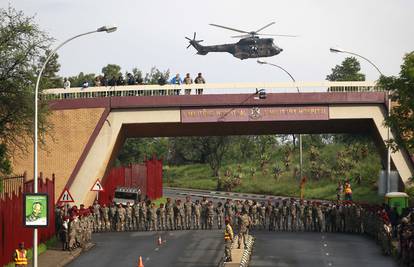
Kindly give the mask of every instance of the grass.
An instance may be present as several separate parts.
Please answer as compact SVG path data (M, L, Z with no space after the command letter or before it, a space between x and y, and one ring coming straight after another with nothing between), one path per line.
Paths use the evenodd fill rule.
M239 192L285 196L300 197L299 181L292 176L293 171L284 171L279 179L275 180L269 169L268 174L264 174L258 170L259 168L253 162L241 164L242 180L242 184L232 190L235 192ZM217 179L211 177L211 170L207 164L194 164L192 165L170 166L164 170L164 184L168 186L176 187L211 190L216 190ZM359 172L363 178L361 184L352 183L353 189L353 199L356 201L372 203L379 203L384 199L377 195L377 191L375 184L380 167L379 163L367 157L366 161L357 163L353 170L346 174L345 177L352 177L356 170L360 170ZM337 179L322 179L318 181L307 181L305 188L305 198L310 199L321 199L336 200ZM222 176L225 169L237 170L238 164L227 164L220 172ZM250 177L250 168L253 167L257 168L255 180ZM271 170L271 165L267 167ZM304 169L308 166L305 164Z
M38 245L38 255L39 255L47 251L47 248L50 247L55 246L55 245L58 241L56 237L52 237L52 238L45 242ZM31 261L33 258L33 250L32 248L27 250L27 255L28 261ZM6 267L13 267L16 265L12 262L8 264L4 266Z

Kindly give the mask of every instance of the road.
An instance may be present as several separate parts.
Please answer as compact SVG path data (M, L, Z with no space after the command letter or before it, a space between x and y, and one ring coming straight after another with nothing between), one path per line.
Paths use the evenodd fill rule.
M88 252L83 254L69 265L71 267L91 266L110 267L137 267L139 256L141 256L145 267L149 267L153 266L160 267L188 267L192 266L205 267L216 267L220 261L224 252L223 235L222 231L217 230L207 231L200 230L198 231L186 231L160 232L161 236L164 241L162 245L158 247L157 242L159 234L152 232L133 232L111 233L99 233L93 235L93 242L97 243L93 249Z
M398 265L389 257L383 256L379 246L372 240L364 236L341 234L311 233L298 233L282 232L283 233L274 232L258 231L254 233L256 240L252 256L251 267L314 267L366 267L370 266L381 267L397 267Z

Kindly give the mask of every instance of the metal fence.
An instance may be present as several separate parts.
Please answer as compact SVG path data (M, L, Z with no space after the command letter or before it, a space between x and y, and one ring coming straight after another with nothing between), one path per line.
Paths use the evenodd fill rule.
M160 96L183 95L187 94L194 95L199 93L199 89L203 89L203 94L225 94L248 93L252 93L259 89L265 89L267 93L294 93L298 92L303 93L326 92L376 92L384 90L375 82L364 81L362 82L294 82L278 83L216 83L181 85L133 85L105 87L72 88L64 89L61 88L44 90L41 97L48 100L72 99L85 98L119 97L136 96Z
M9 177L0 178L0 199L4 199L8 193L9 196L13 193L18 194L22 191L24 186L24 182L26 181L27 173L25 172L24 174L15 176Z

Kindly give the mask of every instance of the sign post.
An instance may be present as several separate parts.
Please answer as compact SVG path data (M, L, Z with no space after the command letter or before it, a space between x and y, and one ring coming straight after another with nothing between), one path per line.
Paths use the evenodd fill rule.
M48 195L46 194L32 193L24 194L24 205L23 212L24 210L23 222L24 227L48 227L49 218Z
M95 191L96 193L96 200L99 200L99 192L104 191L103 187L99 179L98 178L90 190L91 191Z

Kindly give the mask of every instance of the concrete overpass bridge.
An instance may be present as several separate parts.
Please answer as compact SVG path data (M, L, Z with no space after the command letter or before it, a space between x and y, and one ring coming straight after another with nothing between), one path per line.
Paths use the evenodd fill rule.
M384 141L388 138L387 129L383 124L387 111L388 100L387 94L372 82L316 82L314 83L271 83L180 85L148 85L60 89L48 89L41 97L49 99L52 112L50 119L54 126L53 132L46 139L45 149L39 153L39 168L46 176L53 172L57 175L56 190L58 195L65 187L69 188L77 204L81 203L90 204L95 196L89 190L97 178L103 177L127 137L199 136L261 134L367 133L372 136L378 147L384 166L386 166L386 149ZM402 181L407 182L410 177L414 176L414 164L405 149L391 154L392 168L398 171ZM25 156L16 156L13 163L15 172L27 171L32 172L32 153ZM193 91L201 87L205 90L203 95L183 95L185 88ZM266 99L260 99L256 93L256 89L266 89Z

